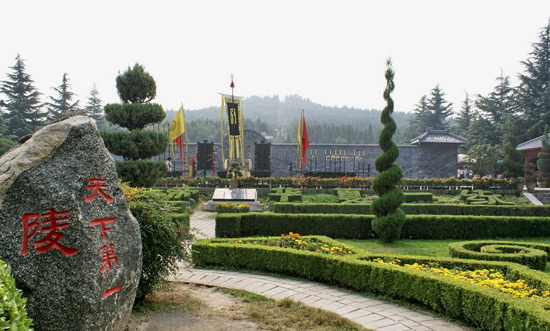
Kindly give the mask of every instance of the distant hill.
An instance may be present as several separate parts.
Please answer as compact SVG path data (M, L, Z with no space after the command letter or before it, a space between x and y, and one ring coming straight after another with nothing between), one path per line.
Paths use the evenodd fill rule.
M244 118L253 121L259 120L268 124L272 127L282 129L288 131L297 124L302 109L304 109L307 124L316 124L351 125L356 128L366 127L370 124L376 129L381 127L380 120L380 110L370 109L363 109L343 107L330 107L318 104L296 95L291 95L282 100L278 96L266 97L251 96L243 100L243 106ZM208 120L219 121L220 117L220 106L211 107L195 110L186 110L185 114L186 122L198 120ZM404 128L412 118L412 114L406 113L395 112L393 117L397 124L398 128ZM175 115L176 109L167 111L167 121L170 122Z

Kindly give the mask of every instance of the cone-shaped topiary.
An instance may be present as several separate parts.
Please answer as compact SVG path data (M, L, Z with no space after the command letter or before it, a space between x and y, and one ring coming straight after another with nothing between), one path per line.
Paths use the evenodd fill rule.
M120 104L109 104L104 107L107 120L129 130L121 132L102 132L102 137L108 150L112 153L123 156L126 161L117 163L117 173L122 180L136 187L151 187L167 170L165 163L151 161L147 158L163 153L168 147L168 138L165 133L142 131L147 125L161 122L165 117L165 113L160 104L147 103L156 96L156 84L152 76L144 70L143 66L135 64L133 68L129 67L123 74L119 74L116 79L118 93L124 103Z
M515 136L511 121L508 124L508 132L506 138L506 142L504 148L505 156L502 163L504 170L503 174L504 178L515 178L523 176L524 171L523 162L523 154L519 151L516 148L519 142L517 137Z
M542 135L541 139L542 151L538 153L537 166L540 172L541 177L541 182L545 182L545 186L549 186L550 176L550 146L548 142L548 136L549 128L547 124L544 129L543 137Z
M374 178L372 186L379 198L372 202L371 208L376 217L372 222L372 228L379 236L383 242L391 242L399 238L401 233L402 227L405 221L405 215L399 207L404 202L404 196L400 188L396 186L400 181L402 177L402 171L400 167L393 163L399 155L399 151L396 145L391 139L396 130L396 125L391 116L394 106L393 101L390 95L394 88L394 84L393 80L394 74L392 67L391 59L387 59L387 69L385 73L387 84L384 94L384 98L387 102L387 105L382 112L381 117L381 122L384 126L379 137L379 145L382 151L375 161L375 167L379 174Z

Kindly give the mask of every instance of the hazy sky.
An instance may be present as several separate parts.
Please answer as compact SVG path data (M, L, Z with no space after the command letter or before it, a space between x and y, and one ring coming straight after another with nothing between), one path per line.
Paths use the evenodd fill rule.
M235 75L235 94L240 96L297 94L324 105L382 109L385 104L383 99L385 60L390 56L394 64L396 89L393 95L397 111L411 111L421 98L439 84L458 112L466 94L486 94L492 91L501 72L511 77L515 86L517 74L524 70L520 62L527 59L540 32L550 19L550 0L403 1L322 1L296 0L259 1L178 1L100 0L88 1L27 0L23 1L2 1L0 24L0 80L5 80L18 52L26 60L27 70L44 96L55 95L51 87L60 85L63 73L68 73L74 91L84 106L94 82L104 103L119 102L115 86L116 75L139 61L157 81L157 101L167 109L178 108L182 102L185 110L220 105L219 92L230 93L230 74Z

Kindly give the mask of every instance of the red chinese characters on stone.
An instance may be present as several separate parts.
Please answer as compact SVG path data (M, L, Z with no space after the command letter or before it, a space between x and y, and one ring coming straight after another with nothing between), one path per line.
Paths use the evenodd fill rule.
M64 235L60 230L69 227L69 211L63 211L57 212L54 208L50 208L48 212L42 214L36 213L25 213L22 215L23 239L22 249L19 255L26 255L28 252L29 240L39 231L46 234L42 239L31 244L35 247L35 253L44 253L53 248L57 249L62 252L64 256L68 257L76 254L79 250L67 247L60 243L60 241Z
M93 201L97 195L98 194L103 197L106 201L110 203L114 201L114 198L106 194L103 190L104 188L108 188L108 186L109 185L103 184L107 182L107 179L90 178L88 182L87 189L89 191L93 191L91 195L90 196L86 196L84 200L87 203Z
M113 217L109 218L103 218L95 219L88 224L93 227L99 225L102 235L104 243L105 242L107 241L107 232L112 230L112 228L106 226L107 223L112 223L116 222L116 217Z
M118 257L115 256L114 247L116 246L112 243L109 243L109 245L104 245L100 248L101 254L101 263L103 266L101 270L100 269L100 273L104 273L108 268L108 271L112 271L112 263L113 263L118 266Z

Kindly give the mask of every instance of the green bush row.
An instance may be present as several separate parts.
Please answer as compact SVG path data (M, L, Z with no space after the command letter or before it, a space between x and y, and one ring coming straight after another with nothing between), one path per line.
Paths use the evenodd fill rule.
M400 207L407 215L418 214L449 215L510 216L550 216L550 205L516 205L512 206L502 205L495 205L491 206L485 205L467 205L457 204L453 205L421 204L404 204ZM327 214L331 213L346 214L371 214L370 204L339 204L335 203L329 204L297 203L274 203L274 212L279 213L289 213L293 214L300 213L322 213Z
M174 223L180 232L180 230L188 231L190 227L190 217L188 213L170 213L169 215L172 220L173 224Z
M289 188L279 187L281 188L271 189L270 191L269 198L271 201L282 202L291 202L302 201L302 194L301 189L293 188Z
M248 214L218 214L216 218L216 237L265 236L279 235L283 233L296 232L305 235L323 235L333 238L352 238L365 239L377 237L370 227L375 215L316 214L246 213ZM467 239L513 237L535 237L550 236L550 217L475 216L434 215L407 215L401 237L412 239Z
M181 200L188 201L191 199L195 200L195 202L199 201L200 195L199 191L197 188L185 186L185 187L170 188L166 190L166 194L167 194L169 199L172 200Z
M449 253L450 257L471 259L514 262L525 265L538 270L544 270L547 262L550 251L550 245L538 244L534 243L516 242L490 241L470 241L468 242L459 242L449 244Z
M550 330L550 316L547 311L548 307L535 300L521 299L470 283L417 270L366 261L372 258L361 254L343 256L334 256L307 251L246 244L233 244L228 242L202 240L193 244L192 251L194 263L198 267L219 266L231 269L248 269L299 277L339 286L360 292L372 292L420 303L434 310L473 324L481 329L494 330ZM409 256L398 257L405 263L418 263L437 262L443 267L460 267L466 269L502 269L509 275L526 280L541 291L550 289L550 276L513 263L467 260L425 258Z
M337 196L340 203L358 203L363 202L364 199L361 195L361 191L360 189L352 188L337 188L339 189L334 189L334 191Z
M22 291L16 288L14 279L11 274L11 268L4 261L0 260L0 330L31 330L32 320L27 316L27 312L25 307L26 299L22 297Z
M430 202L432 202L433 198L433 194L431 193L423 192L421 193L404 193L405 203Z
M512 202L508 202L501 199L503 197L499 194L495 194L491 192L480 190L472 190L474 191L467 190L463 190L460 195L460 199L468 204L475 205L516 205Z

